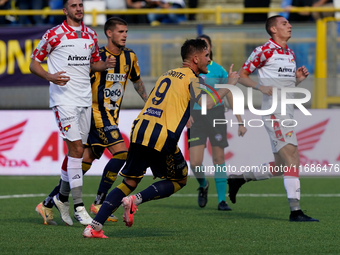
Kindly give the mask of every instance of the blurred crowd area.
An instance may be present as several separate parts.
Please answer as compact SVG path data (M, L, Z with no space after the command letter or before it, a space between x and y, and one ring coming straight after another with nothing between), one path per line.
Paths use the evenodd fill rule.
M181 65L180 47L186 39L193 38L201 34L208 34L212 39L213 45L214 61L228 70L230 64L234 63L234 70L239 70L246 59L255 48L267 41L269 37L264 28L266 17L279 13L252 13L246 14L234 13L222 14L222 25L215 25L215 15L202 13L194 15L182 15L179 23L166 21L149 22L148 15L141 17L137 15L123 15L129 24L127 47L131 48L137 55L142 76L148 92L152 90L156 80L161 74L170 69ZM2 21L2 35L0 41L6 42L0 48L1 63L0 61L0 109L48 109L48 83L27 85L28 80L33 82L28 66L33 49L49 26L59 24L64 20L64 15L50 16L7 16L0 16L0 24ZM290 21L293 25L292 37L289 42L289 47L293 49L296 55L297 66L305 65L313 77L315 72L316 42L317 34L315 22L312 13L308 13L308 18L304 17L306 13L299 13L300 17L296 20ZM212 8L219 6L226 8L257 7L285 7L288 11L298 0L184 0L185 7L200 8ZM340 55L338 39L340 34L340 26L338 22L333 22L327 28L327 72L329 77L334 78L340 71ZM19 3L27 4L20 9L45 8L62 10L62 0L0 0L0 6L2 10L8 5L10 9L19 9ZM121 3L120 8L130 8L128 2L135 4L142 1L124 0L100 0L92 1L84 0L84 6L95 8L101 5L105 9L119 8L117 4ZM128 95L122 106L128 108L142 108L142 101L129 84L126 92ZM103 25L108 17L104 14L103 21L93 28L97 31L100 46L106 45L107 41L103 31ZM332 82L328 92L330 95L340 94L338 83ZM306 82L301 86L313 91L313 78ZM91 26L91 15L85 15L84 23ZM261 98L254 96L254 106L260 104ZM148 1L143 1L141 8L149 7ZM292 13L287 12L282 14L289 18ZM18 84L18 77L22 77L24 82ZM5 34L11 31L12 35L6 39ZM11 82L3 82L7 77ZM32 30L38 30L34 36ZM43 7L36 7L39 3ZM167 22L164 26L161 22ZM27 36L21 34L27 32ZM7 29L10 25L11 29Z
M234 63L234 70L238 71L256 46L261 45L269 39L263 24L224 25L218 26L212 25L176 25L164 27L130 26L127 41L127 47L133 50L137 56L142 78L148 93L151 91L158 77L168 70L182 66L180 51L181 46L186 39L194 38L203 33L209 35L212 40L214 61L228 70L230 65ZM28 67L31 53L33 49L25 48L19 48L20 42L15 43L16 39L14 37L7 46L7 54L6 49L0 50L0 55L4 53L8 60L0 73L2 80L0 84L0 109L48 109L48 82L41 79L37 80L38 84L33 84L34 75L30 73ZM289 42L289 46L296 52L296 61L298 66L304 65L309 69L312 78L314 73L316 43L315 39L316 35L315 24L295 24L293 31L293 35ZM135 91L129 80L122 107L135 109L143 106L143 102ZM107 39L104 34L103 26L95 26L100 46L106 45ZM301 85L313 92L313 78ZM257 93L254 97L254 106L259 108L261 101L261 95ZM21 28L13 28L15 34L21 34L22 30L16 31ZM11 79L11 83L5 86L4 82L6 78ZM28 39L24 36L22 45L25 45ZM36 43L45 30L41 30L37 39ZM241 90L245 90L245 86L240 86ZM29 31L34 28L24 28ZM24 79L19 83L20 77ZM28 86L28 81L32 83Z
M333 7L333 0L208 0L111 0L84 0L85 11L90 11L94 9L100 10L122 10L151 8L152 9L165 9L196 8L204 9L219 6L225 8L272 7L270 8L281 7L288 11L283 13L289 21L300 22L312 22L319 18L335 15L332 13L323 13L319 12L313 13L308 13L304 12L298 13L289 13L290 7L298 7L311 6L318 7L322 6ZM210 13L202 13L193 14L157 14L153 13L134 15L113 15L118 16L124 19L130 24L135 25L148 25L155 26L163 24L174 24L199 22L202 23L211 23L215 22L215 15ZM51 10L61 10L63 7L62 0L0 0L0 10L40 10L44 9ZM61 23L64 19L64 15L47 15L43 16L39 15L0 15L0 25L40 25L47 24L56 25ZM221 19L223 24L235 24L263 22L269 16L276 13L258 13L260 14L250 13L245 14L239 13L223 13ZM105 15L104 20L112 15ZM338 0L334 0L334 4L338 2Z

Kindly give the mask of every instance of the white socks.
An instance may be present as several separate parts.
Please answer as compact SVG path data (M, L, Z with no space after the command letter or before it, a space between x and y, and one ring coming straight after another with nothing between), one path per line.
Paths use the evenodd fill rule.
M74 205L75 204L79 204L83 202L82 199L82 189L83 183L82 162L82 158L73 158L69 156L68 157L67 168L67 172L70 186L73 200Z

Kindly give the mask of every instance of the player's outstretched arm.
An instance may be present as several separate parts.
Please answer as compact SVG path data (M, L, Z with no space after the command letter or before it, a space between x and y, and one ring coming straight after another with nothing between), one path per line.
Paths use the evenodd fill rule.
M139 81L133 82L133 84L135 89L138 94L140 95L144 102L146 102L148 97L147 94L144 84L142 80L142 79L137 80Z

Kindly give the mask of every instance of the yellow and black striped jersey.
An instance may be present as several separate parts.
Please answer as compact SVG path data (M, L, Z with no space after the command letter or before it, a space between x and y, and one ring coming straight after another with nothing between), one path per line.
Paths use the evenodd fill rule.
M199 79L190 68L183 67L171 70L170 70L164 74L158 79L154 88L150 94L144 107L134 122L131 132L131 142L136 143L153 148L158 151L173 153L178 149L177 144L182 131L188 120L190 115L190 98L195 98L199 100L200 94L200 90L196 88L191 89L191 83Z
M92 117L96 127L97 128L108 126L118 126L119 117L119 113L125 90L128 79L134 82L138 81L140 78L140 69L139 69L137 57L131 49L123 48L120 54L113 54L105 47L99 48L100 55L102 60L105 61L108 55L112 55L116 57L116 68L108 69L102 72L91 72L92 96L93 103L92 108L93 113Z

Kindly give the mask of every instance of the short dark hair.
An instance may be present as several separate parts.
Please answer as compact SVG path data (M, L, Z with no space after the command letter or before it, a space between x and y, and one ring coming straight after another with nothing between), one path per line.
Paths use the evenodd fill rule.
M104 28L104 32L107 37L106 31L108 30L112 30L114 29L116 25L123 25L127 26L129 24L126 21L118 17L112 17L108 19L105 23Z
M189 39L185 41L181 48L181 56L183 61L189 57L190 56L197 52L201 52L208 47L205 41L201 39Z
M63 6L65 9L68 2L68 0L63 0ZM83 1L85 0L81 0Z
M276 15L269 17L266 21L265 27L267 32L270 36L272 36L271 27L275 26L277 22L277 18L282 17L284 16L281 15Z
M198 36L197 39L206 39L208 42L210 46L210 58L212 61L213 57L213 54L211 49L212 47L212 43L211 39L208 35L204 34L202 34Z

